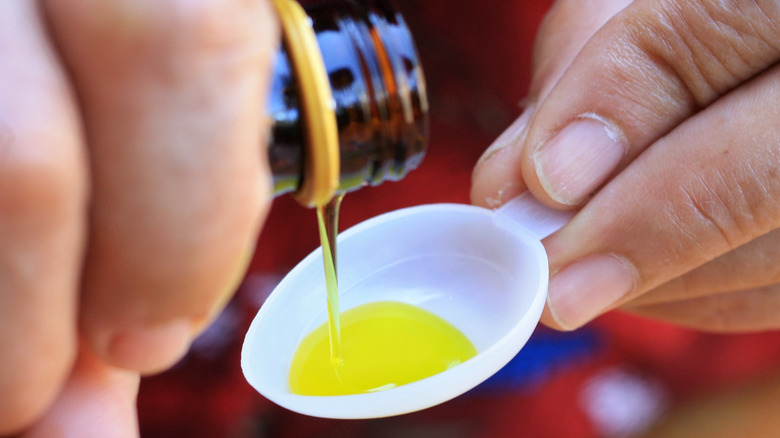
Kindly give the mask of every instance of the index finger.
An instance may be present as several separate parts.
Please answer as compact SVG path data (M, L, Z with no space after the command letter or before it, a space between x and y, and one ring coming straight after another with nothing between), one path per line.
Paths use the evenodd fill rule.
M706 0L681 2L670 0L653 0L633 3L620 12L591 38L544 101L540 103L530 124L522 155L522 175L530 190L542 201L552 206L562 207L579 205L656 140L664 136L681 122L740 84L774 64L780 57L780 4L772 1L737 1L725 2Z
M532 79L528 97L524 99L525 108L519 118L499 136L483 154L475 167L472 180L471 199L474 204L493 208L498 207L508 200L527 189L521 173L522 147L526 137L528 124L533 117L538 103L543 102L563 74L588 40L611 18L632 0L594 0L587 2L579 0L558 0L548 14L543 22L537 35L534 50Z
M262 219L270 204L270 180L265 153L264 110L276 40L276 23L268 1L220 0L85 0L44 1L52 27L81 100L92 170L91 220L81 299L80 328L89 345L101 359L114 366L150 374L170 366L185 353L191 340L218 311L235 289L252 254Z

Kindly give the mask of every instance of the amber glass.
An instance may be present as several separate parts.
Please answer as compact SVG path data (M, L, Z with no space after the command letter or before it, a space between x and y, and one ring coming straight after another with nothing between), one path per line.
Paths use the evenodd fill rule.
M422 70L411 35L402 17L389 2L382 0L351 1L347 0L311 0L300 2L311 19L330 82L339 134L340 164L340 182L338 193L344 193L368 185L375 185L387 180L399 180L420 163L427 147L428 125L428 107ZM272 124L269 154L274 180L274 190L277 195L297 190L304 175L306 129L299 110L300 95L296 85L294 70L282 44L277 58L271 95L268 109Z

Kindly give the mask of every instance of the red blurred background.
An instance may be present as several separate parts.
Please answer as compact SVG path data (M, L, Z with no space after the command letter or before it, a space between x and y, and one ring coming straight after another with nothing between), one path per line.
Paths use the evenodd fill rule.
M143 380L138 401L141 437L451 437L617 437L642 435L651 424L701 399L761 379L774 379L780 357L780 335L775 333L729 336L704 334L620 314L610 314L573 333L560 333L540 327L520 355L494 378L472 391L448 403L421 412L393 418L363 421L325 420L302 416L275 406L254 391L242 377L239 361L241 343L249 323L267 294L290 268L319 245L314 212L301 207L287 195L275 200L245 282L214 325L196 341L190 353L170 371ZM381 213L406 206L435 202L468 202L471 170L484 149L521 111L520 104L528 88L533 37L551 1L530 0L470 2L439 0L406 0L399 3L417 42L428 83L432 120L429 152L422 165L402 181L360 190L345 197L341 215L342 229Z

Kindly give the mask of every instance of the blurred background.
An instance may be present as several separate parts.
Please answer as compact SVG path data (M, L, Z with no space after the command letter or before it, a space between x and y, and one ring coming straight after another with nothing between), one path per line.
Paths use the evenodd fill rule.
M562 437L566 438L617 437L780 437L780 420L775 412L780 403L780 333L733 335L706 334L613 312L575 332L561 333L540 327L519 355L493 378L461 397L431 409L399 417L362 421L325 420L294 414L268 402L245 382L240 367L240 347L248 325L267 295L286 272L319 245L314 211L305 209L287 195L275 200L249 271L239 291L213 325L197 339L188 355L169 372L143 379L138 402L142 438L175 437L410 437ZM534 36L551 0L456 2L449 0L402 0L397 3L414 34L426 74L431 105L431 131L429 151L421 166L400 182L388 182L347 195L341 209L341 229L387 211L413 205L436 202L468 203L471 170L484 149L518 116L530 81L530 66Z

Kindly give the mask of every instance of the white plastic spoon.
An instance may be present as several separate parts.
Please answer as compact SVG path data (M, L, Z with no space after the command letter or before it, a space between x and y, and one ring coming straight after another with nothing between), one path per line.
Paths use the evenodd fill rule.
M548 209L526 193L512 200L496 211L461 204L432 204L397 210L365 221L340 234L338 240L338 278L341 311L369 302L388 300L404 302L429 310L453 324L471 340L478 352L475 357L446 371L418 381L379 392L336 396L305 396L291 393L288 382L291 360L301 340L327 319L321 248L316 250L299 263L278 285L256 315L245 338L242 353L242 368L249 383L269 400L298 413L327 418L374 418L408 413L442 403L471 389L495 373L513 358L525 344L538 322L546 300L548 277L547 256L540 240L561 227L572 217L572 213Z

